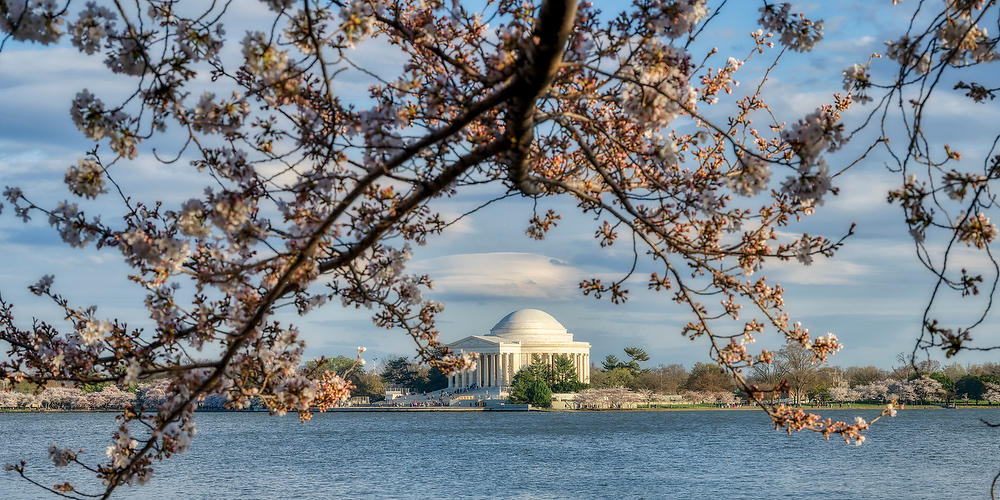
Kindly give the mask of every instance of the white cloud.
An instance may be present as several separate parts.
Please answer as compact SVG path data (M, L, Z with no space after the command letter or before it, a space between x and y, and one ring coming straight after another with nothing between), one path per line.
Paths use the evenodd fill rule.
M974 119L976 123L986 123L995 122L1000 115L1000 106L996 106L989 103L976 103L971 99L958 93L942 92L934 93L930 104L924 108L924 118L957 118L963 120Z
M891 208L886 199L889 191L898 188L899 183L898 174L884 173L880 175L868 173L848 173L834 180L834 185L840 189L840 193L836 196L827 197L825 210L854 213L880 211L886 211Z
M788 283L814 285L860 285L866 276L870 275L875 270L871 266L854 262L840 258L831 258L817 257L811 265L804 265L796 261L780 262L770 266L771 274L780 283Z
M861 49L865 49L870 47L876 43L876 38L871 35L865 35L859 36L847 35L843 37L835 39L826 39L822 41L821 48L824 53L832 53L838 56L843 55L849 56ZM863 59L857 62L862 63Z
M455 296L537 298L568 298L577 296L578 280L584 275L581 270L552 257L531 253L501 252L455 254L414 261L409 267L409 271L429 274L434 282L434 290L439 293Z

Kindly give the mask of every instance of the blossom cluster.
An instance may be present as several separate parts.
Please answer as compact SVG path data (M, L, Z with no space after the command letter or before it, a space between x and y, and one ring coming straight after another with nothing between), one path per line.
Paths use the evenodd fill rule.
M783 3L778 6L766 3L759 9L761 16L758 21L761 26L776 33L780 34L780 41L792 50L800 52L807 52L813 49L823 36L824 22L820 20L815 22L808 19L802 14L792 14L790 3Z
M682 50L670 45L658 46L643 60L635 61L629 69L628 81L622 90L622 110L634 120L652 130L668 126L682 114L689 113L695 108L697 93L688 83L691 69L690 56Z
M692 33L696 25L708 15L707 0L661 0L653 3L648 7L651 12L647 13L648 17L648 26L653 32L660 33L672 39L681 37Z
M15 40L35 42L45 44L55 43L64 33L64 21L60 14L63 9L62 5L54 0L2 0L3 4L0 10L0 31L10 34Z
M869 65L853 64L843 72L844 90L851 92L855 100L860 103L870 102L873 98L868 94L868 90L871 86L869 69Z
M69 168L66 174L65 181L71 192L79 196L87 198L95 198L100 194L105 192L104 188L103 169L95 159L84 158L79 160L77 165Z
M70 114L77 127L89 138L95 141L99 141L105 137L109 139L112 150L121 155L128 158L134 158L137 154L137 140L128 128L129 116L120 110L112 109L106 109L103 101L85 89L76 94L70 109Z

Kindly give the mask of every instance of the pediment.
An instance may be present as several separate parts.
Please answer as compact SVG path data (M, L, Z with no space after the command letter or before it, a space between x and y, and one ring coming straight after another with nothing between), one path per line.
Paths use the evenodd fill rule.
M481 348L493 348L499 346L501 343L501 339L493 336L469 336L452 343L448 344L448 347L455 349L470 348L468 349Z

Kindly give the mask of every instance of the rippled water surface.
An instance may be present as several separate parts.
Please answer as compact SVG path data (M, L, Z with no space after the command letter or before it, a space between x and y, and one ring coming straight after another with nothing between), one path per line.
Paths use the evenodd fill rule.
M322 413L303 426L296 417L273 417L258 413L198 413L199 434L188 452L159 465L151 484L120 489L119 498L319 498L342 497L422 498L478 497L595 498L815 497L826 498L989 498L989 483L1000 468L1000 429L987 429L978 418L1000 421L1000 410L906 410L885 424L873 427L864 446L856 447L811 435L789 435L769 430L762 412L739 411L547 413ZM73 468L55 470L45 457L49 442L85 449L84 457L100 457L114 427L113 414L0 414L0 464L27 458L30 470L46 484L77 478L76 486L94 483ZM0 499L38 498L42 493L11 473L0 472ZM873 417L877 411L827 411L834 418Z

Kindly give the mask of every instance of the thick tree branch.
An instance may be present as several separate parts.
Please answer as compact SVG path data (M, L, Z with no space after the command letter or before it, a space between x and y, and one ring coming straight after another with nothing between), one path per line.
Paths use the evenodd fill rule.
M565 47L576 16L577 4L576 0L549 0L542 3L532 36L533 44L524 53L518 65L518 77L515 83L515 95L511 100L506 122L507 130L512 142L508 162L508 178L519 189L528 194L537 194L538 186L528 180L527 159L534 137L536 102L552 84L561 63Z

